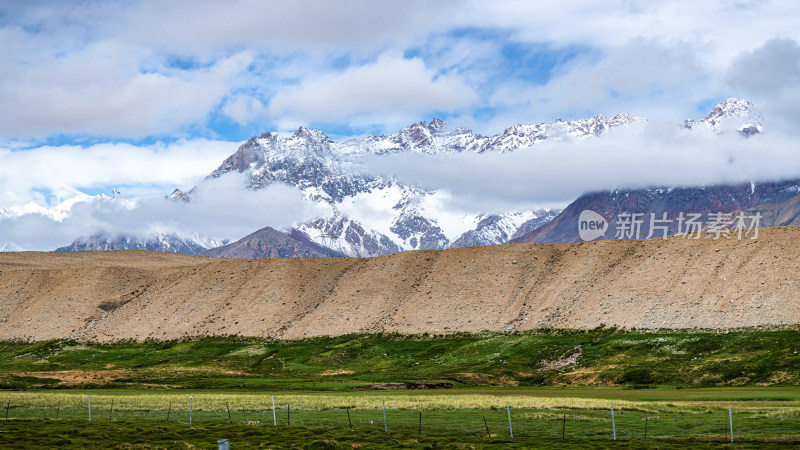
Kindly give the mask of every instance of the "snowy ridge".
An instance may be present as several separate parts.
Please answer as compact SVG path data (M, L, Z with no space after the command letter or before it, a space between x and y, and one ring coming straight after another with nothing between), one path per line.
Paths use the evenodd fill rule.
M320 206L328 213L282 231L287 234L300 233L309 241L351 256L376 256L404 250L444 248L505 243L531 232L552 220L560 211L542 209L493 213L459 210L451 194L444 190L404 184L389 176L368 171L362 162L363 156L408 153L421 155L422 164L426 155L446 154L526 151L544 141L593 139L620 127L640 126L648 119L623 113L608 119L601 115L576 120L513 126L494 136L483 136L466 128L452 127L439 119L418 122L389 135L375 135L336 142L320 130L301 127L289 135L267 132L249 139L206 178L213 179L234 171L245 175L248 189L258 190L277 183L298 188L307 200ZM64 249L140 248L191 253L221 245L223 241L211 237L178 235L174 232L152 233L141 236L117 236L112 231L80 239ZM727 98L702 118L683 122L685 128L699 127L719 133L735 130L746 136L761 132L764 120L749 101ZM18 210L0 210L0 218L23 214L46 214L54 218L67 216L73 204L83 199L77 199L71 204L65 203L51 210L32 203ZM165 197L176 202L192 202L198 194L196 188L186 192L177 189Z
M208 178L215 178L232 171L246 174L249 189L261 189L273 183L284 183L300 189L308 201L327 205L332 214L293 226L294 230L305 234L311 241L351 256L372 256L414 249L447 249L463 235L481 226L485 238L464 240L479 245L505 242L516 230L507 229L541 215L531 212L514 211L498 215L510 217L490 228L480 224L484 215L450 210L447 206L451 199L450 193L399 183L391 177L365 173L359 157L365 154L386 154L396 152L410 152L424 155L465 151L505 151L527 145L528 141L482 137L462 128L450 128L441 120L435 119L428 123L416 123L390 136L371 136L359 141L353 140L337 143L318 130L300 128L290 136L280 136L274 133L264 133L248 140L216 170ZM186 201L188 194L176 190L170 197ZM529 132L543 133L541 127Z
M425 155L467 152L509 152L533 147L545 140L588 139L610 132L616 127L636 126L647 119L622 113L608 119L601 115L577 120L513 126L494 136L483 136L465 128L454 128L439 119L415 123L391 135L376 135L336 142L319 130L300 128L290 136L267 133L251 138L211 174L212 178L233 171L248 175L250 189L259 189L274 183L285 183L300 189L308 200L330 206L331 215L295 225L293 230L301 232L314 242L352 256L373 256L402 250L443 248L504 243L523 233L529 233L553 219L559 211L509 211L489 215L454 211L447 207L451 200L449 192L402 184L384 175L364 173L358 157L366 154L381 155L404 152ZM725 130L728 123L761 126L750 102L729 98L696 122L719 132Z
M705 127L717 133L732 131L737 131L746 136L761 132L763 131L765 120L763 116L757 111L752 103L746 100L735 98L728 98L720 103L711 111L703 117L696 121L690 119L684 120L684 127L688 128L692 128L698 125Z
M488 137L477 134L466 128L452 128L440 119L433 118L429 123L421 121L390 135L373 135L361 140L349 140L339 144L329 143L330 148L340 154L347 155L368 153L379 154L406 152L425 154L472 152L482 153L487 151L506 152L526 147L530 147L543 140L559 140L567 137L582 138L599 135L614 127L634 124L647 121L646 119L622 113L609 120L601 115L586 119L529 125L518 124L505 130L500 134Z
M204 239L197 236L182 236L172 233L150 233L142 236L132 235L115 235L104 233L99 233L86 237L81 237L68 246L60 247L54 251L59 252L79 251L136 250L145 250L171 253L196 254L206 249L225 245L227 241Z

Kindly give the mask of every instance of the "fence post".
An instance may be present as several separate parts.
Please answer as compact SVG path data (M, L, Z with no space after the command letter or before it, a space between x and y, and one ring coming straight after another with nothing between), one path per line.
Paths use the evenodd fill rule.
M491 438L491 434L489 428L488 429L488 424L485 418L485 416L484 414L483 418L485 425L487 433L487 437Z
M732 416L732 409L733 408L729 407L729 416L730 436L730 440L732 444L734 439L733 435Z
M193 406L193 396L190 396L190 409L189 414L190 412L189 419L189 423L192 424Z
M275 407L274 396L272 396L272 410L273 414L274 426L277 426L277 422L276 415Z
M290 405L287 404L287 427L290 426Z
M388 433L388 426L386 417L385 400L386 399L382 399L382 404L383 414L384 418L385 432Z
M89 420L91 423L91 395L88 395L88 406Z
M509 426L510 432L510 436L513 440L513 431L511 419L510 410L510 405L507 401L507 407Z
M349 426L352 432L353 428L351 418L349 412L349 407L347 407L346 410L347 410L347 414Z
M566 416L564 413L563 417L562 428L562 439L565 439L565 428L566 420Z
M612 426L613 434L613 440L616 440L616 431L615 424L614 409L612 404L611 409Z
M419 421L418 434L421 434L422 416L422 413L423 412L419 411Z
M111 403L109 417L110 422L112 419L113 421L113 400L112 398Z
M648 418L646 415L645 420L644 438L645 441L647 438L647 430L648 422Z

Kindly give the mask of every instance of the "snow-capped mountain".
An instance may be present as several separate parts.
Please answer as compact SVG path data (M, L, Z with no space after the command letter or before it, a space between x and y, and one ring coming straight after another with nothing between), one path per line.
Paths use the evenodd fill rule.
M620 113L609 120L599 115L587 119L530 125L516 125L495 136L483 136L465 128L454 128L439 119L413 124L391 135L374 135L364 138L336 142L319 130L300 128L293 134L285 137L267 132L248 140L216 170L209 177L215 178L230 172L238 172L247 174L250 189L259 189L274 183L285 183L299 188L309 200L331 205L331 215L295 225L294 230L301 232L317 243L353 256L370 256L414 249L439 249L451 247L505 243L521 230L530 231L552 219L558 210L512 211L489 215L448 211L446 207L450 193L399 183L390 177L364 173L358 158L367 155L381 155L404 152L425 155L467 152L508 152L531 147L541 141L569 138L583 139L602 134L615 127L639 123L646 119ZM192 195L176 190L170 197L186 201Z
M683 123L684 127L689 128L693 128L699 126L708 128L717 133L732 131L734 130L746 136L758 133L763 131L765 120L763 116L757 111L752 103L746 100L734 98L730 98L721 102L711 111L703 117L698 120L686 119Z
M81 237L69 245L56 249L55 252L88 251L126 250L145 250L172 253L197 254L209 248L214 248L227 244L228 241L210 240L193 237L188 238L171 233L152 233L142 236L120 235L114 235L106 233L100 233L85 237Z
M609 120L597 115L589 119L533 125L516 125L495 136L485 137L464 128L452 128L439 119L416 123L391 135L373 135L364 139L335 142L319 130L300 128L293 134L285 137L269 132L249 139L215 171L208 177L215 178L230 172L246 173L249 189L259 189L274 183L284 183L299 188L308 200L328 204L332 214L294 226L298 230L315 242L351 256L371 256L415 249L437 249L467 245L487 245L507 242L522 226L540 225L555 216L551 210L513 211L490 215L450 211L445 207L450 197L449 192L400 183L390 177L365 173L359 159L363 155L381 155L404 152L426 155L465 152L508 152L530 147L545 139L586 138L601 134L615 127L641 122L645 119L621 114ZM171 197L184 200L191 196L176 190Z
M542 141L591 139L620 127L637 126L647 119L626 114L618 114L609 119L599 115L579 120L513 126L494 136L483 136L465 128L452 127L438 119L415 123L390 135L376 135L337 142L319 130L300 127L290 136L267 132L249 139L208 176L207 181L233 172L245 175L248 189L258 190L279 182L298 188L308 200L322 206L329 213L284 230L284 234L351 256L372 256L416 249L440 249L453 247L496 244L524 240L536 230L552 221L561 212L557 210L507 211L491 214L457 211L447 206L453 203L451 194L445 190L401 183L390 176L370 172L363 163L364 158L400 153L417 154L423 163L425 157L438 154L531 151ZM684 128L703 127L715 133L724 133L733 130L748 136L762 131L764 121L749 101L727 98L701 119L684 121ZM103 236L80 240L65 249L138 248L196 253L215 244L207 240L181 237L175 234L163 234L134 239L127 237L107 238ZM201 190L195 189L185 192L177 189L166 197L177 202L192 202ZM675 132L679 133L682 126L675 124Z

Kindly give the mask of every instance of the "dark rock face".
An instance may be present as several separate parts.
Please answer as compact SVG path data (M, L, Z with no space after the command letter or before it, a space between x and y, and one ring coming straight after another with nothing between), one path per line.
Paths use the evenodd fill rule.
M763 205L782 203L796 196L800 179L778 183L750 184L696 188L652 189L602 192L583 195L567 207L552 221L527 234L516 236L511 242L541 242L545 243L568 242L580 242L578 231L578 217L583 210L591 210L603 216L609 222L609 230L602 239L614 239L619 213L643 213L640 238L647 238L650 234L650 214L655 214L655 219L662 219L664 213L669 221L667 235L678 232L678 217L682 214L701 214L700 220L704 223L709 222L709 213L731 213L737 211L748 211ZM653 238L663 236L663 230L654 230ZM769 222L762 222L760 226L770 226Z
M176 188L170 195L166 197L168 199L182 202L187 203L191 202L191 197L193 193L192 191L186 192Z
M313 257L334 256L341 257L345 255L312 243L308 237L297 232L290 236L269 227L265 227L235 242L226 245L201 252L200 256L208 256L228 258L247 259L279 258L284 257Z

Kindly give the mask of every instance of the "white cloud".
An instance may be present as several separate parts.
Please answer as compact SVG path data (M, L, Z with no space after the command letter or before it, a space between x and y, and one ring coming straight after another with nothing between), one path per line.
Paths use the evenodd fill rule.
M121 137L141 137L172 132L183 126L202 121L211 109L217 105L228 91L230 81L244 70L253 57L247 53L238 53L219 60L207 67L188 70L159 67L157 71L142 71L140 65L153 56L146 51L115 42L95 43L69 55L52 57L26 64L9 61L0 64L5 80L0 86L0 114L5 118L0 124L0 134L15 137L43 137L55 134L88 134Z
M45 146L24 150L0 149L0 207L16 206L39 199L34 191L50 191L53 196L50 202L57 202L74 195L78 189L89 189L107 186L132 186L134 194L138 188L141 193L168 192L175 187L189 188L212 171L228 156L236 150L237 143L197 139L177 141L173 143L142 146L121 143L117 144L98 144L87 147L73 146Z
M310 219L329 211L305 200L301 192L295 188L283 185L273 185L258 191L244 190L245 178L236 172L204 183L198 187L195 202L186 203L157 196L137 199L133 204L112 199L103 199L75 204L70 216L58 222L36 213L14 218L0 220L0 244L13 243L25 250L49 251L68 244L77 238L103 232L117 236L146 236L152 233L174 233L182 237L193 237L221 239L238 239L267 225L277 228L286 227L298 221Z
M727 73L727 81L731 87L753 99L768 117L768 125L772 128L783 129L800 134L800 62L800 46L797 41L788 39L772 39L753 51L745 51L732 61Z
M222 108L222 112L240 124L250 123L266 115L266 107L261 100L252 96L239 94L232 97L226 101Z
M674 187L774 181L800 178L800 158L794 137L777 133L766 133L747 139L733 133L718 135L704 129L682 130L675 124L651 123L643 126L615 130L600 137L577 141L544 142L533 147L503 154L493 153L478 154L468 153L427 156L423 159L414 155L400 154L371 157L366 161L371 170L397 176L400 181L450 191L461 209L477 212L491 212L567 204L584 193L619 188Z
M306 80L299 85L286 88L275 95L268 107L268 112L276 117L291 118L300 121L322 121L329 122L346 121L359 116L375 116L402 117L404 122L432 110L451 111L469 106L477 100L477 95L465 84L455 77L447 75L437 76L435 72L427 68L422 60L416 58L408 59L396 56L382 55L375 63L350 68L340 73L330 74Z
M238 0L222 3L212 0L189 0L165 2L152 0L141 2L126 15L120 33L135 40L155 44L183 54L205 54L233 47L245 46L290 53L297 50L309 52L327 52L340 48L371 50L382 48L388 44L406 43L418 36L441 26L441 21L455 8L459 7L458 2L449 1L429 2L418 0L398 2L388 0L320 2L313 0L282 0L266 2L251 0Z
M595 55L584 56L556 68L557 72L544 86L532 86L518 81L501 85L492 96L492 103L501 110L542 120L551 120L549 116L555 114L566 119L578 118L563 115L577 112L584 115L601 113L609 115L625 112L655 119L685 118L692 114L696 99L718 96L722 96L703 75L708 69L702 62L700 55L701 48L685 42L666 43L637 40L607 51L599 58ZM500 120L508 120L501 113Z
M772 37L800 40L800 29L795 25L800 9L796 1L689 1L652 2L621 0L602 2L583 0L561 3L514 0L492 2L452 1L437 2L347 1L340 2L235 0L230 2L141 0L134 2L16 2L0 5L0 68L6 82L0 86L0 140L39 138L60 133L136 137L201 130L218 110L241 124L262 120L288 128L314 120L357 125L392 125L420 120L427 110L447 111L494 102L496 120L523 121L533 113L541 117L550 105L575 105L585 94L584 110L595 106L607 112L653 110L661 117L671 117L721 95L725 70L738 52L755 49ZM535 90L528 81L499 80L502 87L492 96L497 79L489 75L506 56L495 50L506 42L560 49L577 46L603 58L558 72L546 90ZM353 86L354 80L394 80L405 72L419 83L399 83L397 92L411 96L402 102L379 89ZM421 67L411 67L416 59L389 58L364 66L378 54L421 54ZM314 103L314 91L344 106ZM522 108L518 97L549 102ZM486 122L486 114L475 110L458 111ZM380 99L399 107L401 112L375 105ZM481 100L454 102L452 93L461 91L465 100ZM575 111L551 111L546 120ZM251 65L254 59L275 64ZM332 96L330 89L339 89L345 94ZM679 81L664 81L673 74ZM420 104L425 93L433 96ZM397 75L386 71L397 66Z
M601 2L590 0L579 0L567 2L533 2L522 0L500 0L489 4L475 3L461 12L456 12L459 22L511 30L517 40L528 42L550 42L556 45L588 45L599 48L612 48L621 46L634 39L669 41L677 39L711 46L704 56L708 62L720 69L724 68L730 59L744 49L751 49L761 44L764 40L777 35L800 38L800 30L796 25L800 5L793 0L713 1L674 0L658 2L634 0L612 0Z

